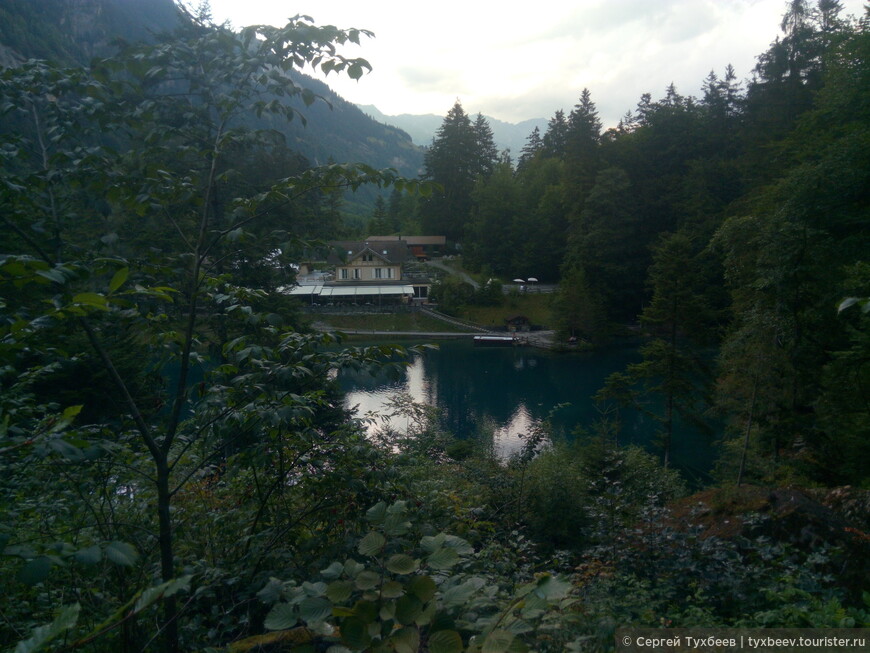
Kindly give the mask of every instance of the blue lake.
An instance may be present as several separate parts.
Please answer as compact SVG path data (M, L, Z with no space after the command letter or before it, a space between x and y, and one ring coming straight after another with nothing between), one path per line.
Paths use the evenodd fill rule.
M470 340L441 340L437 349L414 356L400 379L343 373L340 379L348 407L356 407L358 417L370 413L376 416L388 413L387 402L398 393L407 393L416 401L438 407L444 428L460 437L475 437L481 432L492 431L496 450L507 456L522 445L521 435L551 414L555 438L572 438L576 427L588 428L601 416L592 398L610 373L623 370L627 364L641 360L635 349L616 349L587 353L559 353L528 347L474 347ZM704 478L712 465L714 454L709 436L701 435L682 425L677 425L672 445L671 460L690 478ZM620 444L636 444L655 452L658 423L641 412L623 411ZM403 427L400 420L394 426Z

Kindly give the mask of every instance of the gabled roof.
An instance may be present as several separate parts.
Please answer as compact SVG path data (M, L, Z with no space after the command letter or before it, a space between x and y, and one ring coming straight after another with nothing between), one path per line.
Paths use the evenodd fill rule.
M333 241L329 243L331 248L326 262L336 265L348 264L357 259L365 253L369 252L387 264L400 264L407 260L408 256L407 245L403 242L378 242L358 241Z
M368 239L369 242L375 242L379 243L384 242L404 241L409 246L419 245L420 246L442 246L446 245L446 236L404 236L370 236Z

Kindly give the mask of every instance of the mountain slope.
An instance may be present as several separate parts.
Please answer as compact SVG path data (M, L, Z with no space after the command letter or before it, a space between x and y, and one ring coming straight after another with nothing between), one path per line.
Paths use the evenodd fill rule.
M93 57L111 55L113 41L118 38L134 41L148 39L152 34L170 31L181 25L182 14L172 0L150 0L143 2L136 0L3 0L0 10L0 44L5 47L5 65L28 58L47 59L64 65L85 64Z
M407 132L411 137L414 143L421 146L428 146L432 142L437 130L442 124L444 117L431 114L404 114L388 116L384 114L373 105L359 105L360 109L376 121L397 127ZM547 120L542 118L532 119L516 123L508 123L491 117L485 116L492 130L497 147L501 150L510 149L513 157L518 157L529 135L537 127L544 133L547 127Z
M13 66L30 58L47 59L62 65L85 65L94 57L111 56L116 38L132 42L152 39L154 34L169 33L188 19L172 0L4 0L0 7L0 66ZM337 95L325 83L297 73L293 78L328 101L306 107L299 99L297 109L307 117L307 127L299 121L267 125L285 134L288 145L316 164L324 164L330 161L363 162L378 168L393 167L406 176L416 176L422 165L422 152L402 130L376 122Z

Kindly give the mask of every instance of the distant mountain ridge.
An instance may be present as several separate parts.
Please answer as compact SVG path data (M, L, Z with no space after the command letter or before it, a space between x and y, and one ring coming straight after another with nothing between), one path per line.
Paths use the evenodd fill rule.
M404 114L389 116L383 113L374 105L358 105L360 109L376 121L399 128L408 133L415 144L419 146L426 146L430 145L438 129L444 120L444 116L438 116L434 114ZM495 143L500 150L510 149L512 157L516 160L527 141L528 137L537 126L541 132L541 136L546 131L548 120L543 118L530 119L517 123L508 123L489 116L484 116L492 129Z
M0 4L0 68L19 65L29 58L50 60L61 65L86 65L94 57L112 56L114 41L119 38L131 42L150 40L157 34L170 32L189 19L172 0L3 0ZM408 177L418 176L422 166L422 150L414 144L408 134L398 128L379 123L339 96L324 83L298 72L292 72L292 78L326 100L306 107L300 99L292 100L293 105L306 116L307 125L303 126L301 121L258 123L283 132L289 146L317 165L331 162L363 162L377 168L391 167Z

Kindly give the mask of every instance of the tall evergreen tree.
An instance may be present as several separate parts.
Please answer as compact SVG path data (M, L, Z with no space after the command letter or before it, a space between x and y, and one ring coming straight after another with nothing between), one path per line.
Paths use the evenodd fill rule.
M578 103L568 117L568 124L565 159L566 163L566 188L569 200L573 205L574 212L579 213L588 194L594 184L594 180L600 166L599 144L602 125L595 105L591 98L590 89L584 88Z
M536 126L527 138L526 144L522 148L518 161L517 166L519 172L528 165L534 158L540 154L543 149L543 141L540 134L540 129Z
M737 386L750 387L755 382L754 367L743 364L744 355L740 342L758 342L762 347L761 365L774 360L780 371L776 378L758 376L761 408L756 437L771 460L782 460L816 480L831 482L857 482L862 476L838 477L838 466L826 464L842 455L847 444L854 453L857 441L844 427L850 421L844 419L834 431L833 406L841 406L842 391L826 372L846 369L836 361L854 356L855 339L848 329L859 327L850 316L836 314L836 308L843 296L857 292L855 273L868 252L870 146L867 133L870 79L870 41L865 23L843 39L830 54L821 89L815 95L816 108L802 116L795 131L779 144L779 160L792 164L743 207L748 215L731 217L720 230L715 243L722 248L735 312L734 324L723 349L723 367L731 383L723 385L719 400L727 400ZM858 392L853 406L867 405Z
M548 122L548 128L542 140L544 156L551 157L562 158L565 154L567 145L568 125L564 112L560 108Z
M644 361L628 366L627 373L631 385L642 383L645 400L654 399L661 409L646 408L660 424L660 441L664 465L669 465L675 424L678 416L698 430L707 431L701 416L707 407L706 385L710 382L709 374L696 346L706 340L711 320L710 306L706 303L704 290L706 283L704 267L695 252L696 247L686 233L677 233L663 236L655 248L653 264L650 269L649 282L652 289L652 299L641 315L641 321L651 340L641 348Z
M516 238L512 228L520 207L519 200L519 190L509 161L502 161L497 165L493 174L488 177L480 176L473 192L474 204L470 223L466 231L467 237L464 249L464 257L473 269L481 269L485 266L499 275L516 276L516 272L511 271L512 256L519 243Z
M445 118L424 158L425 178L441 184L441 190L432 194L421 203L422 227L425 233L433 235L444 235L451 241L457 242L462 239L472 208L472 192L477 177L490 175L499 155L492 140L492 132L482 115L473 124L457 100Z
M501 157L494 140L493 132L488 122L482 114L478 113L472 127L474 132L477 156L478 160L476 166L476 174L487 178L492 174Z
M376 198L370 221L368 227L368 235L388 235L393 231L388 219L388 214L387 205L382 195L378 195Z
M610 167L600 172L580 214L571 221L568 234L568 246L566 257L568 265L582 268L590 291L595 293L599 304L609 319L624 322L632 322L641 309L644 296L645 273L650 261L642 238L631 181L623 170Z

